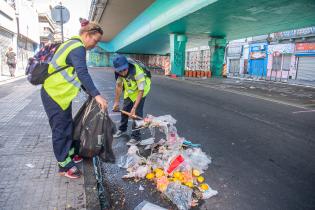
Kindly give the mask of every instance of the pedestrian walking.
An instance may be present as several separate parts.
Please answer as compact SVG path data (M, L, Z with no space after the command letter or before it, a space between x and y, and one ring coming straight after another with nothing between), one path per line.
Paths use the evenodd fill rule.
M117 55L113 61L113 65L115 69L115 75L117 79L116 81L115 98L114 102L113 111L120 111L119 102L122 91L124 90L124 95L123 110L129 112L133 116L137 115L138 116L143 117L143 111L145 100L147 95L150 91L151 81L150 77L146 74L145 70L135 63L130 63L125 56L121 55ZM119 128L117 132L113 137L117 138L125 134L126 134L128 123L128 116L122 113L121 116L121 123ZM135 144L141 140L141 135L139 130L132 131L130 143ZM134 120L131 128L134 129L136 126Z
M12 47L9 47L7 52L5 54L6 58L6 62L9 68L10 75L11 77L15 77L16 61L16 53L14 52Z
M82 158L75 154L75 147L73 139L73 126L72 109L71 105L72 101L77 95L83 86L86 92L94 98L104 111L107 107L107 101L101 96L99 91L95 86L88 72L86 61L86 50L94 48L101 38L103 34L103 31L99 25L80 18L81 28L78 36L74 36L69 40L62 43L54 55L49 65L49 74L61 68L68 67L63 70L48 77L45 81L41 89L41 96L45 111L48 117L52 132L52 140L54 153L59 165L59 174L73 179L80 177L81 173L75 163L82 162Z

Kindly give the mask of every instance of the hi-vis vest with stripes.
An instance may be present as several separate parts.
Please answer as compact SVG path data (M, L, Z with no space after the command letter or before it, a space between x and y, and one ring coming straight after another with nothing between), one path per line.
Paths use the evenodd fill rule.
M44 88L48 94L62 109L62 110L66 110L69 106L72 100L76 97L79 92L81 87L81 83L77 76L75 70L74 72L74 67L69 67L57 73L52 75L46 79L43 85ZM84 47L83 43L78 40L71 40L71 39L61 44L53 57L48 69L48 73L52 73L57 69L67 66L66 59L69 53L73 50L77 48L82 46ZM79 35L71 38L80 39Z
M138 89L138 84L144 82L144 92L143 97L147 97L145 96L149 93L151 84L151 79L145 75L144 71L143 70L139 65L135 64L134 64L136 72L134 76L134 79L136 80L131 79L127 79L123 77L122 78L124 86L124 99L128 98L128 97L134 102L135 102L138 95L139 90Z

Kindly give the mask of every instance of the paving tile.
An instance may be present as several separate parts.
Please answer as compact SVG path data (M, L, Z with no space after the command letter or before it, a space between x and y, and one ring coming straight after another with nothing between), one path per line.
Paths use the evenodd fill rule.
M85 209L84 177L78 180L70 180L57 174L58 168L52 149L51 137L51 133L47 117L42 106L39 89L38 87L30 86L26 81L13 89L12 93L4 97L0 98L0 209L41 209L65 209L68 204L71 208L78 209ZM77 102L82 104L82 99Z

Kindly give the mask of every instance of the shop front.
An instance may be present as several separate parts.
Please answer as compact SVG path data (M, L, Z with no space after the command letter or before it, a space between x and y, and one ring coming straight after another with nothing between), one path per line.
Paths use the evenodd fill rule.
M296 79L299 80L311 81L315 81L315 43L296 43L295 50L295 54L297 57L296 65L297 67Z

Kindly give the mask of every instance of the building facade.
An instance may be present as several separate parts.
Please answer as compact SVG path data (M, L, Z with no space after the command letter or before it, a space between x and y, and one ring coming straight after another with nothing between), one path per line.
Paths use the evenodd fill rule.
M34 53L38 47L39 43L39 31L38 16L36 11L32 4L32 2L24 0L20 0L10 1L2 0L0 3L0 54L1 52L0 65L1 75L8 74L8 68L5 62L5 53L9 47L13 48L17 55L16 57L17 61L17 69L24 70L27 64L28 58L33 56Z
M15 6L12 2L0 1L0 67L1 75L8 73L8 66L6 65L6 61L5 54L10 46L11 47L12 47L15 52L17 52L17 21L16 17Z

